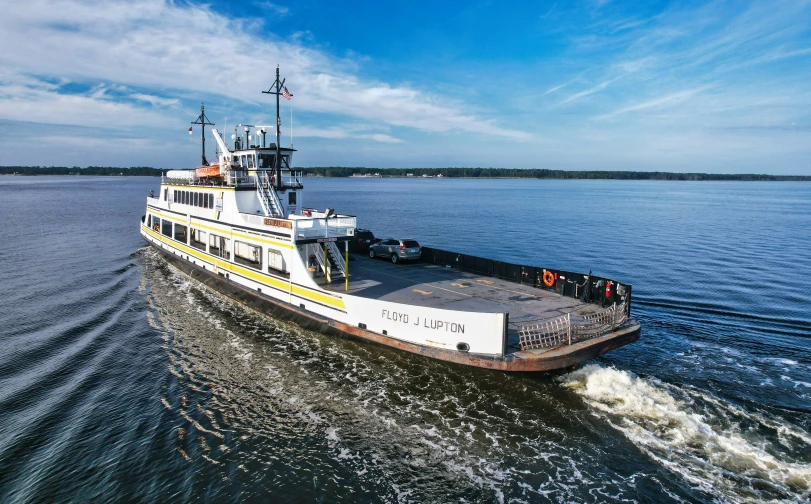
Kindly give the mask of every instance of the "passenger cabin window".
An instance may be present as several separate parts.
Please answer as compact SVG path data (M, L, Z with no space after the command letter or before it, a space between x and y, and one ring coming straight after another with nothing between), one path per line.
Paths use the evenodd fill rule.
M172 237L172 222L168 220L162 219L161 222L161 230L162 234L168 237Z
M160 222L159 218L152 216L152 222L151 227L154 231L159 232L160 232Z
M213 195L209 195L208 202L208 207L209 209L213 209L214 203L214 195L212 194Z
M297 201L296 192L292 191L288 193L288 204L291 205L296 205L296 199Z
M190 244L194 247L201 250L206 251L206 233L200 230L192 228L191 231L191 239Z
M177 224L177 222L174 226L174 239L179 241L183 243L187 243L187 228L185 225Z
M282 272L286 271L283 257L282 253L278 250L272 249L268 249L268 271L276 270Z
M253 268L260 269L262 268L262 251L260 246L256 246L245 242L235 241L234 252L235 262L249 266Z
M209 237L209 253L218 257L221 257L230 260L229 239L217 235L211 234Z
M198 206L199 198L199 193L195 192L193 194L193 206Z
M165 188L164 190L163 199L164 201L168 201L168 188Z

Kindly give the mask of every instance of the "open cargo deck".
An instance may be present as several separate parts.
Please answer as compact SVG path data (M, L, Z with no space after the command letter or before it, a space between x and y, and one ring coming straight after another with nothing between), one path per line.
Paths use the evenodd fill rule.
M357 254L349 265L350 280L347 292L343 280L329 284L322 278L316 279L323 288L337 292L346 292L352 295L410 305L473 312L509 312L507 352L517 357L534 355L555 350L554 346L521 351L520 329L536 325L572 314L583 316L594 315L606 309L599 304L588 303L550 291L491 276L484 276L445 266L422 262L402 264L394 264L384 259L374 259Z

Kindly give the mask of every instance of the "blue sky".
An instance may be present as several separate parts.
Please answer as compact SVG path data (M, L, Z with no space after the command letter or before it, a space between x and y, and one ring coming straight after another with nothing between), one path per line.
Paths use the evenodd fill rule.
M199 159L199 136L186 133L204 100L208 117L229 134L236 123L273 124L274 100L260 92L269 88L278 62L294 99L283 103L283 146L290 143L290 105L298 166L444 167L467 166L565 169L694 171L720 173L811 174L811 5L807 2L631 2L589 0L564 2L383 2L251 1L231 2L35 0L3 1L0 29L0 164L192 167Z

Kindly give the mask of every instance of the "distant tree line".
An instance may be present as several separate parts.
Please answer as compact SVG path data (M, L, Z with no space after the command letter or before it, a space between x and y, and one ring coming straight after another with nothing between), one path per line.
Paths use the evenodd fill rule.
M131 167L127 168L117 167L104 167L90 166L82 168L76 166L72 167L59 167L53 166L49 167L39 166L0 166L0 174L7 175L13 174L24 175L76 175L99 176L160 176L163 170L149 167Z
M385 169L358 167L312 167L301 169L305 174L329 177L349 177L353 175L372 175L379 174L384 177L405 177L411 175L418 177L425 175L435 177L439 175L450 178L526 178L549 179L604 179L627 180L667 180L712 181L730 180L753 181L811 181L811 176L791 176L756 174L721 174L632 171L572 171L541 169L485 168L392 168Z
M793 176L758 174L726 174L684 173L649 171L572 171L540 169L492 168L383 168L349 167L311 167L299 169L307 175L330 177L349 177L353 175L372 175L379 174L384 177L405 177L411 175L418 177L425 175L433 177L440 176L450 178L509 178L639 180L707 181L811 181L811 176ZM92 166L84 167L0 166L0 174L39 175L84 175L107 176L159 176L166 170L148 167L102 167Z

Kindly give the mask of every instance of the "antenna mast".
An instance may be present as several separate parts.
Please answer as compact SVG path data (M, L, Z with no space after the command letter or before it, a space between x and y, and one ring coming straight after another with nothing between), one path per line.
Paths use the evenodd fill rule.
M280 75L278 63L277 65L276 72L276 79L268 91L262 91L263 94L276 94L276 127L276 145L275 168L276 187L280 189L282 188L281 166L280 143L280 129L281 125L280 112L280 99L281 91L285 81L285 79L279 80Z
M195 122L190 123L193 124L200 124L201 126L202 155L202 166L208 166L209 164L206 159L205 152L205 125L215 125L214 123L208 122L208 119L205 114L204 109L204 104L201 104L201 113Z

